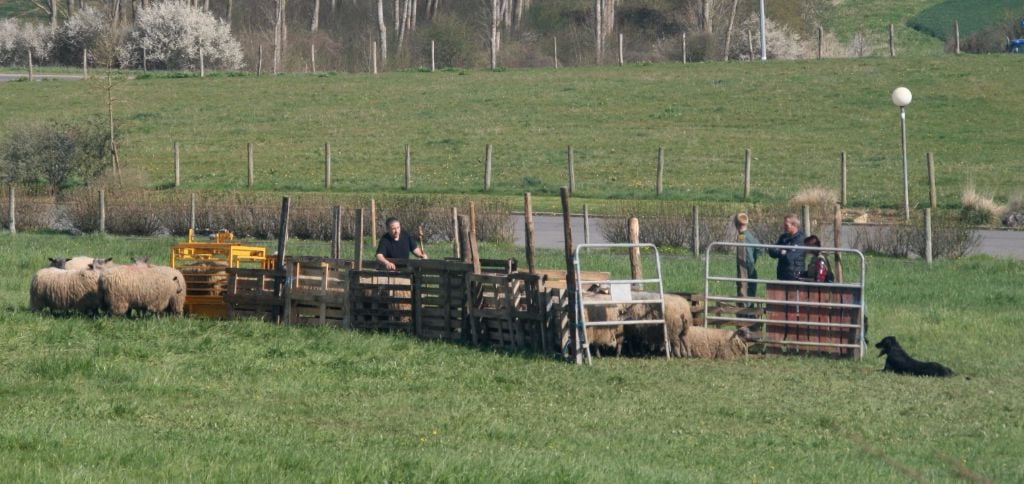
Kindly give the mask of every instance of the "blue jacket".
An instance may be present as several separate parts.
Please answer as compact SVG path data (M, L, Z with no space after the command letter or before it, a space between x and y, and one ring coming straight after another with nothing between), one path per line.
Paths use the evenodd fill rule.
M777 267L777 279L782 280L797 280L804 269L804 250L800 249L789 250L781 249L768 249L769 256L778 260ZM783 233L775 243L774 245L781 245L798 246L802 245L805 238L804 234L800 229L794 234Z

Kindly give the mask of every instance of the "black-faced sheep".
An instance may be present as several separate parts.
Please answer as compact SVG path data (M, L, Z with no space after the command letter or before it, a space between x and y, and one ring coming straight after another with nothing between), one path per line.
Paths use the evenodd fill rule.
M35 272L30 285L30 308L35 312L47 307L51 312L76 311L86 313L95 313L101 308L101 296L99 290L99 281L104 260L98 260L83 270L68 270L55 267L48 267Z
M179 272L168 267L152 267L142 262L130 265L118 266L103 271L99 281L104 306L114 315L124 315L131 309L156 313L172 313L180 315L183 311L185 290L184 279Z
M689 356L687 348L682 338L682 333L685 326L692 325L692 315L690 303L686 298L673 294L664 294L665 320L672 357L678 357ZM660 325L628 325L626 331L626 340L635 351L640 350L645 352L664 353L665 349L665 336L664 331ZM653 304L638 303L630 305L626 310L625 315L627 320L639 320L662 319L660 306ZM632 296L636 299L657 299L657 293L634 292Z
M737 357L747 355L749 344L753 341L753 337L747 328L741 327L734 331L722 329L687 325L684 329L682 337L687 348L690 356L699 358L716 359L733 359Z
M69 259L66 259L62 267L67 270L83 270L88 269L91 264L93 264L96 259L88 256L76 256ZM105 260L109 262L110 258Z

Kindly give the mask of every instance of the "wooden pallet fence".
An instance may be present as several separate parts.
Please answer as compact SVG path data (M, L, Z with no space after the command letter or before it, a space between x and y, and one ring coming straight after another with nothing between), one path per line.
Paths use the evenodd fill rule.
M286 266L288 287L286 304L289 308L290 324L344 326L348 326L349 306L348 292L349 284L348 272L353 264L348 260L314 257L288 257L285 262Z
M473 274L469 276L470 299L469 318L474 343L511 349L521 348L542 349L544 338L545 307L541 294L542 277L534 274L520 273L510 274Z
M227 313L228 318L234 319L250 317L262 318L267 321L277 321L285 306L285 298L278 292L278 288L284 285L287 275L286 269L262 269L228 268L226 272L228 277L224 299L228 306Z
M469 333L466 315L467 287L467 276L472 272L472 265L461 261L426 260L416 262L412 267L413 274L414 316L415 333L419 337L427 339L440 339L450 341L462 341Z
M414 286L412 282L413 271L406 267L395 271L386 271L373 269L351 270L349 274L350 326L356 329L402 331L414 333Z

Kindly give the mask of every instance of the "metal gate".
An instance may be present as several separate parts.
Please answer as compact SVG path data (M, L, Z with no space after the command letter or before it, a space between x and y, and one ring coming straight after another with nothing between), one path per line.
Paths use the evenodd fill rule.
M603 327L633 325L649 325L660 324L663 329L666 357L671 359L671 351L665 319L664 293L660 257L657 247L653 244L643 243L596 244L578 244L573 256L576 285L575 289L577 294L575 307L576 335L581 343L581 350L585 351L587 364L592 364L592 357L586 331L587 327ZM613 277L609 280L582 280L581 260L583 254L595 249L624 249L632 250L649 249L653 252L657 278L619 278ZM635 304L657 305L661 318L630 320L608 320L588 321L584 318L585 306L599 306L622 307ZM585 300L583 287L588 289L593 286L607 287L609 298ZM642 288L648 284L657 286L657 291L634 291L635 288Z
M862 358L865 350L865 324L866 304L864 296L866 277L866 262L863 254L859 250L800 246L786 246L729 242L713 242L706 248L705 267L705 288L704 325L728 323L743 325L748 323L761 325L761 341L768 347L807 349L815 352ZM719 275L712 272L711 255L714 249L722 247L798 250L819 252L823 254L850 254L857 257L859 265L851 264L850 269L859 267L859 273L850 274L856 282L817 282L802 280L792 281ZM734 288L731 296L723 295L722 286L733 287L730 283L763 284L766 288L764 297L740 297ZM730 307L738 309L734 314L721 310ZM735 272L735 265L731 263L730 268Z

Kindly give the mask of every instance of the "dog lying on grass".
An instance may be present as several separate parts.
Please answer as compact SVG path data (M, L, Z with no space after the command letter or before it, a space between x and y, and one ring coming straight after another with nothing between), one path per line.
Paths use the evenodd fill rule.
M878 356L887 355L887 359L883 371L890 371L899 374L907 374L919 376L927 376L946 377L953 376L954 372L949 368L934 362L922 362L914 359L904 350L893 336L887 336L877 343L875 347L881 350Z

